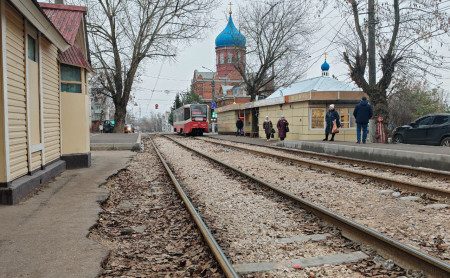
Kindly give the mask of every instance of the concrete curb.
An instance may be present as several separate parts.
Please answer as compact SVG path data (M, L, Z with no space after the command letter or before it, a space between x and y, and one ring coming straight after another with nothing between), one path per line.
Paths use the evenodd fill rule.
M91 143L90 146L91 151L95 151L116 150L124 150L139 151L141 148L141 133L139 133L138 136L137 141L134 143Z
M436 154L410 151L387 149L367 147L342 145L336 144L328 144L313 142L283 141L275 144L277 146L304 150L314 152L323 153L336 156L360 159L364 160L380 162L418 167L428 168L438 170L449 171L450 159L450 155Z

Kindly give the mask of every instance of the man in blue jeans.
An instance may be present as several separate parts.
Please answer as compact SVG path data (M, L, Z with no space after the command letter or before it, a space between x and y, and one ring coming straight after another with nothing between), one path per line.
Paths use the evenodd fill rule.
M364 145L366 143L367 135L367 131L369 120L373 115L373 111L371 105L367 102L367 98L366 97L362 97L362 101L358 104L356 106L354 110L353 114L356 120L357 126L357 141L356 143L360 144L361 142L361 128L363 131L363 136L362 141Z

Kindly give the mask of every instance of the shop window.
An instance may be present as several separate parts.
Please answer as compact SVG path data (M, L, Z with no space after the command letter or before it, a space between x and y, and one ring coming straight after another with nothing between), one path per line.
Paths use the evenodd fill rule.
M36 39L28 35L27 38L27 55L30 60L37 62L37 54L36 56L37 50Z
M342 109L338 109L337 113L338 112L340 116L341 128L349 128L350 126L350 119L349 108L340 108Z
M356 128L356 124L355 119L353 116L353 109L349 108L339 108L341 109L337 109L337 111L339 114L341 118L341 127L344 128Z
M325 118L326 114L329 110L325 108L312 108L311 111L311 123L310 128L315 129L324 129L325 127ZM356 128L356 125L355 120L353 116L353 109L347 108L336 108L336 110L340 116L341 128Z
M27 21L27 34L26 38L27 42L26 44L27 52L27 58L35 62L38 62L39 48L38 40L39 36L38 30L31 24Z
M60 68L61 70L61 92L78 93L82 93L81 67L72 66L64 64L61 64Z
M313 129L324 129L325 127L325 113L326 109L322 108L312 108L311 111L311 123L310 127Z

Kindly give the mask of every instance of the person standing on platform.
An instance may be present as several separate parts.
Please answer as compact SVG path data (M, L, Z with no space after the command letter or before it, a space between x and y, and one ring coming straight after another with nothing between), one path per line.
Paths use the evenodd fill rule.
M237 133L236 131L236 136L242 135L243 131L242 133L244 124L243 122L239 117L236 123Z
M272 133L273 127L273 125L271 121L270 121L268 116L266 116L263 124L263 128L265 132L267 141L269 141Z
M277 123L278 134L281 141L283 141L286 137L286 133L289 132L289 128L288 127L289 123L288 122L285 118L284 115L281 115L281 116Z
M328 141L329 134L332 134L331 140L329 141L334 141L335 133L332 132L333 128L334 121L336 121L336 124L339 129L341 127L340 123L340 119L339 115L335 109L335 108L334 104L331 104L327 113L325 119L326 119L325 138L323 141Z
M357 125L357 144L361 144L361 128L363 132L362 144L366 144L367 136L368 132L367 132L369 120L373 115L373 110L371 106L367 101L367 98L364 96L359 104L356 105L353 114L354 118L355 117Z

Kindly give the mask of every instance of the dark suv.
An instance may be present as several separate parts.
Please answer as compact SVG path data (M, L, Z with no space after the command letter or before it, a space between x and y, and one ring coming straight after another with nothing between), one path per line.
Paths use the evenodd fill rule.
M395 143L422 144L427 145L438 145L450 147L450 114L434 114L430 115L427 115L418 119L410 124L399 127L396 128L394 132L393 141Z

